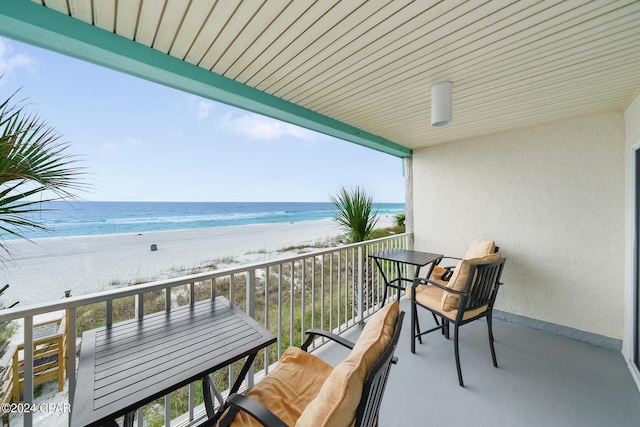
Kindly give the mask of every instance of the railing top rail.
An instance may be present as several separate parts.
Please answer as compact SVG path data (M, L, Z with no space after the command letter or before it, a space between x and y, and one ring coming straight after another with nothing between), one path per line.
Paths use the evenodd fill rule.
M241 273L251 270L261 269L337 252L390 240L402 238L412 235L410 232L352 244L314 251L292 257L288 257L219 270L157 281L74 297L66 298L50 302L36 304L25 307L16 307L0 311L0 322L23 318L51 312L105 301L168 288L204 281Z

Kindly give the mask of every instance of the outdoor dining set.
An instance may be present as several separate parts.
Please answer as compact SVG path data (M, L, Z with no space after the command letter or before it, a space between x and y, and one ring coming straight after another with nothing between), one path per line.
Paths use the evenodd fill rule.
M370 254L378 267L384 281L383 304L367 321L355 343L333 333L317 329L308 330L306 339L300 348L291 346L283 353L275 367L252 388L243 385L259 351L276 342L276 336L222 296L135 319L84 332L70 426L116 425L115 419L124 416L124 426L133 426L135 410L193 381L202 381L207 418L202 425L240 426L251 425L287 426L296 425L332 426L339 425L374 426L378 417L385 388L392 365L398 362L394 354L400 335L405 313L399 309L402 292L411 303L411 350L414 354L416 342L421 343L424 335L438 330L448 340L452 325L454 330L454 353L459 385L464 386L459 356L458 331L461 326L478 319L486 319L493 366L498 366L493 341L492 312L505 262L493 241L476 239L461 258L403 249L390 249ZM333 342L350 350L349 355L334 367L307 350L319 339ZM216 388L212 373L242 359L244 364L227 395L223 396ZM425 308L434 318L435 327L422 330L417 312ZM413 277L403 277L407 265L413 270ZM444 259L455 259L456 265L444 265ZM397 268L390 280L389 264ZM388 288L396 291L393 297L387 295Z

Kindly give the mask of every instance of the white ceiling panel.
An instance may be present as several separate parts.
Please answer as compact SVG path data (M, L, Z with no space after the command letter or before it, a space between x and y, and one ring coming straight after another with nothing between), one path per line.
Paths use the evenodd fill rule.
M246 85L411 149L596 113L622 111L640 88L640 2L631 0L566 1L554 0L447 0L321 0L131 0L33 0L38 3ZM434 83L447 80L454 82L454 117L452 125L436 129L430 125L430 89Z

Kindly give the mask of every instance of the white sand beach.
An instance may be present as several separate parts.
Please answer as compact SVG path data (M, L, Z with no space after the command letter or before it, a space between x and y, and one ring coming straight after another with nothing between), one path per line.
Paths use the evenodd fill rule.
M14 255L14 259L6 262L4 268L0 269L0 285L8 283L10 287L3 296L2 301L7 306L19 300L19 307L60 299L67 289L75 296L113 289L117 285L158 280L177 275L175 271L188 269L212 263L224 266L220 260L230 258L238 265L284 257L291 254L279 252L283 248L327 240L341 234L333 220L318 220L289 223L281 223L137 233L93 236L40 238L32 241L7 241ZM381 217L377 227L391 226L391 217ZM157 245L157 251L151 251L151 244Z

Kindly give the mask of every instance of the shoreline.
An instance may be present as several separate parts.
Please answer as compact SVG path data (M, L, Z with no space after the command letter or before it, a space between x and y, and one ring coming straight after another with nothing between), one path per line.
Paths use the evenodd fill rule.
M6 241L15 258L5 262L4 268L0 269L0 284L8 283L10 287L1 298L6 307L19 300L19 307L61 299L68 289L73 296L89 294L136 282L147 282L188 274L184 271L201 266L214 264L221 268L232 264L239 265L269 260L287 256L281 249L335 238L341 234L336 222L329 219L276 223L241 225L218 227L65 237L45 237L27 241ZM392 225L393 218L384 216L379 219L378 229ZM157 251L150 250L155 243Z

